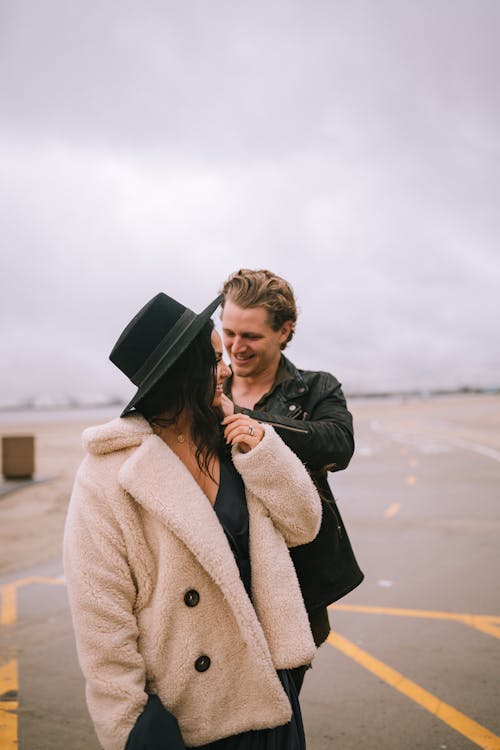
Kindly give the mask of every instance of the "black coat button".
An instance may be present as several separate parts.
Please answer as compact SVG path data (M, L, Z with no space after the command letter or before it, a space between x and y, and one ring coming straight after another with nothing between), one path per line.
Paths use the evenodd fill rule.
M199 603L200 597L199 593L196 590L192 589L186 592L184 596L184 600L185 604L189 607L195 607Z
M209 657L205 655L202 655L196 660L194 665L196 670L199 672L204 672L208 670L211 664L211 661Z

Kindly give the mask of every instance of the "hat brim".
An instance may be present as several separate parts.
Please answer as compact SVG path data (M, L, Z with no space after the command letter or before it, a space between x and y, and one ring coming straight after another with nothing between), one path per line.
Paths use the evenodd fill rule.
M133 411L136 406L152 389L186 350L196 337L206 323L223 300L223 294L216 297L200 314L196 315L189 321L169 348L163 354L154 369L143 381L134 396L124 409L120 416L123 417Z

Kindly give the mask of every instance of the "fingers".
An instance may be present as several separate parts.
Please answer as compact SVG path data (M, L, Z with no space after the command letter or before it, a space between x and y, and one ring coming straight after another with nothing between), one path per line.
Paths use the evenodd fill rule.
M236 414L226 417L221 424L225 425L224 435L227 443L231 445L238 445L244 453L256 446L262 439L265 433L265 430L262 424L254 420L243 414Z
M221 408L223 413L226 417L234 414L234 405L233 401L224 394L221 394Z
M238 422L245 423L247 431L250 424L255 428L257 426L263 428L263 424L251 418L246 414L238 412L233 414L226 416L222 422L223 425L233 424Z

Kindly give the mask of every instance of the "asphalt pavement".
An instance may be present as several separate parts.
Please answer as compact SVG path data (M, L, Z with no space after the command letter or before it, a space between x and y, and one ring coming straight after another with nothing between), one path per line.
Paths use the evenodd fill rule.
M365 576L364 584L331 608L332 636L320 651L306 678L301 698L309 750L356 749L466 750L477 747L500 750L500 705L499 676L500 600L498 588L500 509L500 399L472 399L354 403L358 451L347 471L332 475L332 485ZM2 596L0 614L0 750L100 750L85 708L83 679L79 673L60 560L32 570L19 571L0 581Z

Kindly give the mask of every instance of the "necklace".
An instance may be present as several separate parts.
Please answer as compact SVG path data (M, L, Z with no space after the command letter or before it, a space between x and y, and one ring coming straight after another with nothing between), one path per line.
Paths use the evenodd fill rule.
M155 429L155 426L160 432L165 430L174 431L177 443L181 444L185 444L187 440L186 435L175 431L175 422L171 422L170 420L155 419L151 423Z

